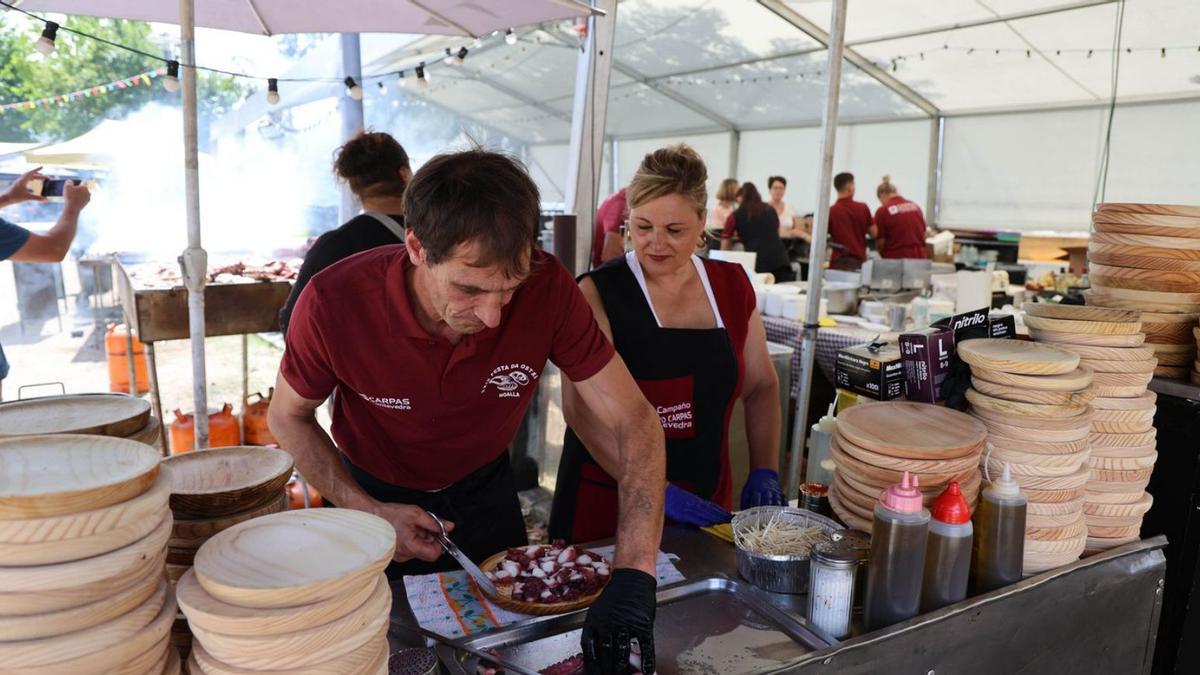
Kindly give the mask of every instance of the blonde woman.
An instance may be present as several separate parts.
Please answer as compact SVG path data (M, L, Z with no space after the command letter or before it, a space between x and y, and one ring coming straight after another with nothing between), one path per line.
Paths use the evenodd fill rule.
M727 219L737 207L737 195L739 184L735 178L727 178L722 181L718 189L713 207L708 213L707 228L721 230Z
M777 379L769 358L762 320L755 308L755 295L743 269L739 265L700 258L694 253L704 242L707 170L700 156L687 145L675 145L647 154L627 190L632 251L583 277L580 284L600 326L610 339L644 394L658 412L668 448L666 516L676 522L701 526L728 521L733 504L728 452L730 415L738 398L744 403L751 472L740 498L740 507L785 503L778 481L778 452L781 427ZM551 518L551 536L572 541L589 541L614 536L618 512L617 484L591 457L616 439L600 430L568 384L563 391L564 408L575 423L566 433Z
M928 258L925 242L927 227L921 208L915 203L902 197L888 175L884 175L877 189L877 196L882 205L876 210L870 233L875 238L877 248L883 258Z

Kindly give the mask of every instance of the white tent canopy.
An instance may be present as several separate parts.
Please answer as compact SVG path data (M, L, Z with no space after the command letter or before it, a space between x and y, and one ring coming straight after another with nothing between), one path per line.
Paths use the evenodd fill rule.
M1114 41L1120 4L1115 0L856 0L850 3L836 167L858 174L860 194L867 197L885 172L941 225L1018 230L1086 230L1095 191L1113 90ZM709 162L711 187L727 175L760 182L773 173L789 177L791 202L801 213L814 207L825 38L830 9L828 0L624 0L620 3L607 129L617 169L605 189L627 181L646 149L682 139L696 146ZM1196 190L1188 180L1200 167L1200 4L1191 0L1141 0L1125 5L1106 197L1112 199L1194 203ZM430 86L414 94L528 142L535 175L564 176L578 38L566 24L523 32L520 45L472 54L460 72L450 75L442 68ZM383 58L363 66L373 74L412 65L401 58ZM541 184L549 201L561 197L553 179ZM429 38L421 48L437 48L439 38Z

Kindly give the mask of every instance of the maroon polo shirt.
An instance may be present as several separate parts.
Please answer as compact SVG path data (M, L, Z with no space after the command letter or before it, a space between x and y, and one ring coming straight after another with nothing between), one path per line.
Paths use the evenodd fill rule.
M315 275L296 303L288 332L280 373L302 398L320 401L335 391L332 433L335 443L355 465L383 481L411 489L436 490L455 483L498 457L513 439L549 358L574 382L588 379L608 363L615 354L573 278L557 259L540 251L533 253L530 276L503 309L499 327L464 336L457 344L423 330L412 310L404 272L413 266L403 245L380 247L345 259Z
M605 261L601 259L604 239L607 233L620 234L622 226L628 218L629 212L625 187L603 200L596 213L592 252L592 268L598 267Z
M875 213L875 221L879 238L883 239L884 248L880 253L883 258L927 258L925 239L926 235L926 223L921 208L916 204L898 195L886 201Z
M841 258L854 258L861 262L867 259L866 238L873 219L870 210L866 204L854 201L850 196L840 198L830 207L828 231L832 242L842 245L844 249L832 249L831 262Z

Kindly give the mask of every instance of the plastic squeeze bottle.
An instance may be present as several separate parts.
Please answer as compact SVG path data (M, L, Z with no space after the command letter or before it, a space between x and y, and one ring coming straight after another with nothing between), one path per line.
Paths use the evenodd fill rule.
M969 505L962 494L957 482L951 482L945 491L937 498L932 506L925 561L920 610L924 613L961 601L966 597L972 552L973 530Z
M1006 462L1001 478L992 481L983 491L974 515L975 533L972 555L971 576L971 594L980 594L1021 581L1022 576L1027 498L1020 490L1019 484L1012 478L1010 468Z
M870 557L868 571L864 620L868 630L875 630L915 616L919 609L927 537L929 529L930 513L924 507L916 476L905 472L900 484L891 485L883 491L874 511Z

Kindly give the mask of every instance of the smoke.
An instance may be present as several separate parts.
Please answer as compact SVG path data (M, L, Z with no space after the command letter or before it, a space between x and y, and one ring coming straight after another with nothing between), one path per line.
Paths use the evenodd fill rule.
M82 217L79 244L90 253L131 252L162 262L172 262L187 245L187 227L181 115L178 109L151 103L118 123L124 134L97 134L95 152L106 157L108 168ZM215 261L237 258L267 258L284 249L294 249L308 233L307 225L315 181L331 182L327 168L301 162L293 148L270 142L251 132L219 139L213 152L200 154L200 214L202 245Z

